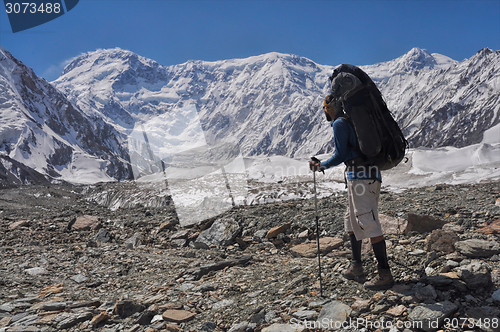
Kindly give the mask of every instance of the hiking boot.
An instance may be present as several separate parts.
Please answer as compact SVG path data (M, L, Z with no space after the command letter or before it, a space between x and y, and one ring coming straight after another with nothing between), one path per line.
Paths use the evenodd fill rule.
M392 275L390 269L379 269L376 277L369 281L364 283L364 288L371 290L385 290L391 288L394 284L395 283Z
M365 281L365 275L363 269L362 263L358 262L352 261L348 268L343 271L342 273L343 277L349 280L353 280L358 282L362 282Z

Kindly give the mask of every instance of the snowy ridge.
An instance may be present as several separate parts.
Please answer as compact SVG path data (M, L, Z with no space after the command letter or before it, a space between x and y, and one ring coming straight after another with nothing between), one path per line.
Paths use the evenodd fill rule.
M103 179L122 179L132 177L127 165L128 155L122 148L124 138L111 126L97 119L92 119L86 116L77 109L59 92L50 84L35 75L33 71L0 47L0 90L2 94L0 101L0 136L2 140L0 144L0 154L52 179L64 180L77 178L82 182L92 182ZM15 172L10 172L22 183L31 183ZM89 166L92 174L90 178L82 175Z
M1 139L0 153L51 177L85 183L129 179L133 169L136 178L179 162L199 166L205 162L214 163L214 155L229 160L242 157L248 167L248 160L278 156L302 160L312 155L332 153L332 131L322 113L322 102L330 87L328 78L334 67L317 64L303 57L275 52L246 58L210 62L192 61L172 66L165 66L129 51L117 49L91 51L73 59L58 79L50 84L39 78L29 69L2 48L0 55L0 135ZM500 143L500 51L483 49L469 59L459 62L442 55L415 48L398 58L387 62L362 67L379 86L390 109L404 131L412 148L421 147L433 148L451 146L459 148L481 143ZM223 147L231 146L234 152L224 155Z

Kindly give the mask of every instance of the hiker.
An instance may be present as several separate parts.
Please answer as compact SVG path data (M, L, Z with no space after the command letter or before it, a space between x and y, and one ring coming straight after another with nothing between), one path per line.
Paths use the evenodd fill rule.
M312 171L321 171L336 166L342 163L346 163L346 183L348 195L348 204L344 220L345 231L349 234L352 250L352 258L350 266L342 273L345 278L361 282L365 281L365 276L362 264L361 253L362 239L370 238L372 248L378 263L378 273L376 277L364 283L365 288L373 290L379 290L391 288L395 283L389 267L384 236L381 227L378 216L378 204L382 177L377 166L357 166L356 162L360 159L359 144L354 128L344 112L343 102L346 96L353 95L362 88L362 83L357 77L348 72L339 72L332 80L330 94L324 98L324 111L327 120L332 122L334 137L334 154L328 160L321 162L311 160L309 166Z

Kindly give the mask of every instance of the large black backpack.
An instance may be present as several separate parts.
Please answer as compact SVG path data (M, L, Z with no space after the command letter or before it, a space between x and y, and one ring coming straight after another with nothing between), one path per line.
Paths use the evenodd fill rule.
M394 119L389 111L380 91L375 84L367 74L359 68L353 65L343 64L334 70L330 80L333 81L335 77L341 73L349 73L355 76L360 80L362 84L351 91L342 98L342 105L348 121L352 124L359 143L359 149L356 150L360 157L345 163L351 166L375 166L382 170L387 170L392 168L399 164L404 157L408 144L397 123Z

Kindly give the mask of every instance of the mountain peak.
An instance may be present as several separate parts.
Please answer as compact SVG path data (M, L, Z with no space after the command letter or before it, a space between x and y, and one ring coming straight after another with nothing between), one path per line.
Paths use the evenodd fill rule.
M155 68L160 66L156 61L140 56L133 52L116 47L112 49L99 49L95 51L88 52L74 58L64 69L62 76L76 69L80 70L83 69L88 70L94 67L104 67L109 64L119 67L128 66L134 69L142 66L153 67Z

